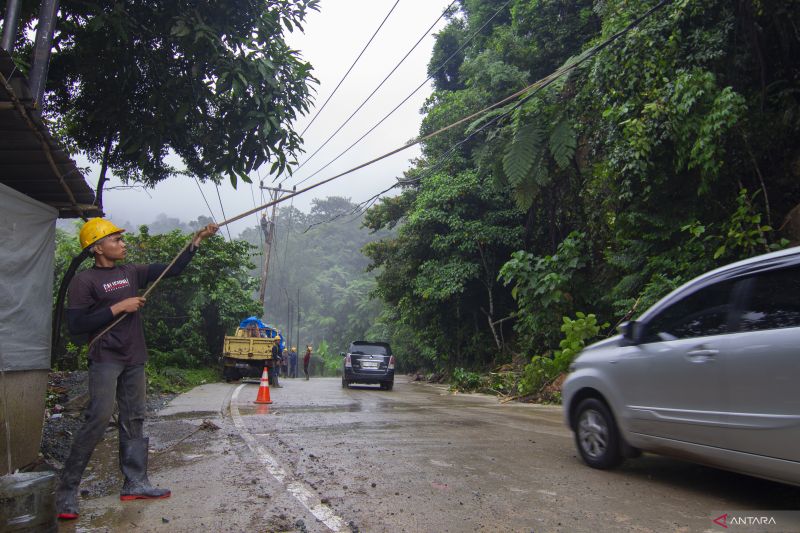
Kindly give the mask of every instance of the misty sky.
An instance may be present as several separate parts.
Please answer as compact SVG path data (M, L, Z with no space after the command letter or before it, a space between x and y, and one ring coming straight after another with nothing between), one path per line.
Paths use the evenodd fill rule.
M377 86L449 4L451 0L401 0L368 49L329 103L304 136L306 153L300 157L301 163L320 146ZM322 0L320 11L309 14L304 33L296 32L288 35L288 41L314 68L314 75L320 82L315 102L319 107L323 104L396 0ZM429 34L357 116L325 147L283 185L288 187L323 167L368 130L423 82L434 41ZM104 207L108 217L120 224L136 225L152 222L160 212L187 222L202 215L209 216L209 210L194 180L177 176L152 189L111 189L104 192ZM417 136L421 117L419 110L432 89L427 84L362 142L326 169L298 187L304 187L349 169L399 147ZM363 201L392 184L420 153L418 147L413 147L392 157L294 198L293 205L307 212L313 199L336 195L348 197L357 202ZM236 190L227 181L220 186L224 218L214 185L210 183L202 186L216 221L231 218L265 202L258 187L259 176L256 172L252 177L254 186L241 182ZM246 227L257 224L256 214L229 225L230 234L235 237ZM297 132L301 132L316 111L298 121ZM272 185L267 165L260 175L266 185ZM97 170L87 173L87 180L94 186ZM431 34L443 28L445 21L441 19ZM109 186L120 186L115 177Z

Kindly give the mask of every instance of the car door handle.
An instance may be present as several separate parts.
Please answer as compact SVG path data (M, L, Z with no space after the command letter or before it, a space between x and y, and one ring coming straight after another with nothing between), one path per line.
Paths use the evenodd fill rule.
M699 357L711 357L716 355L720 352L718 350L710 349L695 349L687 352L687 356L694 358Z

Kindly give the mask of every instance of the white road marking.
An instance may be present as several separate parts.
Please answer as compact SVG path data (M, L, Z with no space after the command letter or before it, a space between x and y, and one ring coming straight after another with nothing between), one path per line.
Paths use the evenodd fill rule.
M335 514L331 507L321 502L311 490L302 482L291 478L272 456L256 440L246 429L236 404L239 392L246 386L243 384L236 388L231 398L230 405L231 415L235 426L238 430L239 434L251 450L266 466L269 473L280 483L286 487L287 491L291 494L320 521L326 525L331 531L338 532L345 527L344 520Z

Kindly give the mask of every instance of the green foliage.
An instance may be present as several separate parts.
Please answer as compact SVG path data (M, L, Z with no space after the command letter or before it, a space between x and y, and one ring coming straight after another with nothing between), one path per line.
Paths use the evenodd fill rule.
M376 292L388 306L386 325L390 324L392 345L403 347L406 368L445 369L474 364L495 351L502 351L502 328L510 329L505 321L499 325L493 323L508 315L512 302L508 293L496 285L497 271L508 255L521 244L522 232L520 212L514 208L508 194L487 186L487 180L474 171L455 174L432 173L414 190L406 191L408 209L403 224L396 236L370 243L363 249L378 273ZM373 208L374 229L382 228L387 218L382 213L384 206L391 208L396 204L391 200Z
M730 218L723 226L723 238L718 240L723 241L714 252L714 260L726 255L735 257L740 254L749 256L762 252L783 248L788 244L788 240L782 239L778 242L768 243L767 234L773 230L771 226L762 224L762 214L754 210L752 202L757 193L749 198L747 189L742 189L737 198L737 206Z
M105 163L125 181L138 181L151 185L178 173L165 159L170 152L179 155L189 175L217 180L226 174L235 186L237 179L249 180L247 173L270 161L272 172L283 171L299 153L301 140L291 125L300 113L307 111L310 97L311 66L286 44L283 32L301 28L307 13L318 8L318 0L280 0L268 2L88 2L65 0L60 3L58 28L48 75L48 92L44 111L55 120L66 143L89 156L90 160ZM20 65L27 66L36 12L23 11L22 46L16 48Z
M632 318L671 290L710 268L800 241L791 223L774 230L796 207L800 193L799 159L800 109L796 58L800 52L800 12L794 2L732 2L708 0L669 2L611 45L595 48L659 2L512 0L435 79L435 90L424 105L423 135L487 106L581 58L588 59L564 77L538 91L516 109L514 101L423 143L423 156L407 174L415 179L402 194L371 209L366 218L370 229L395 228L398 235L369 244L365 250L378 274L375 292L387 304L382 314L395 342L410 350L413 364L423 368L484 370L519 353L547 354L559 341L562 316L572 316L579 309L594 309L600 323ZM438 37L429 71L491 17L501 4L490 0L469 0ZM541 360L528 368L526 391L534 389L562 365Z
M575 132L568 120L561 120L555 126L552 131L550 136L549 145L553 158L560 169L567 169L571 164L577 145L577 140Z
M327 372L335 376L335 369L342 364L338 353L345 350L352 340L386 341L389 337L377 326L383 305L372 293L375 289L375 273L367 273L368 259L359 251L367 242L389 235L388 230L372 234L362 227L358 216L352 213L359 207L348 198L329 197L313 200L310 212L304 213L293 207L283 207L277 210L275 231L270 258L269 275L263 312L267 321L277 326L289 338L291 345L298 345L302 356L302 346L310 344L316 347L323 338L329 344L332 359ZM255 265L250 272L253 277L260 278L263 261L263 234L259 226L243 231L241 238L253 245L251 259ZM298 289L300 302L301 320L299 342L297 337Z
M146 364L147 385L149 393L179 394L200 385L219 381L221 377L219 368L201 368L165 367L159 366L151 361Z
M578 232L573 232L560 244L555 255L538 257L523 251L514 252L509 260L500 268L499 276L506 286L512 285L511 294L516 301L519 309L515 314L518 319L514 328L529 344L540 344L546 346L552 341L555 317L559 317L572 308L575 299L574 290L579 288L577 275L579 270L585 266L585 234Z
M320 370L319 371L322 376L334 376L341 375L342 367L342 358L338 352L333 351L328 343L324 340L321 340L316 349L316 354L321 360Z
M561 319L563 323L560 329L564 336L559 345L559 349L554 351L552 357L537 355L532 357L531 362L525 366L519 382L518 390L521 395L530 395L539 393L545 385L549 384L560 375L568 370L569 366L578 354L586 345L587 341L598 336L601 330L609 327L609 323L599 324L595 315L577 312L575 320L565 316Z
M535 162L541 155L544 135L539 126L535 122L518 128L515 133L512 141L508 146L507 152L503 160L503 167L509 182L512 186L517 187L525 180Z
M454 391L469 392L477 391L481 389L485 386L484 378L478 373L467 371L460 367L458 367L453 370L451 381L450 390Z

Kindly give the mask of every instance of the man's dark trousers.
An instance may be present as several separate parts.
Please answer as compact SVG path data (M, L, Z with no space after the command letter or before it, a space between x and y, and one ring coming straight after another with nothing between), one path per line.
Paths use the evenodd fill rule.
M84 412L84 423L75 436L69 456L65 464L60 486L61 490L73 490L77 489L84 470L94 449L103 436L113 413L115 397L119 408L119 439L121 448L127 441L143 438L143 424L146 412L146 382L144 364L130 365L113 362L90 362L89 371L89 403Z

